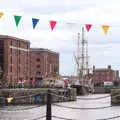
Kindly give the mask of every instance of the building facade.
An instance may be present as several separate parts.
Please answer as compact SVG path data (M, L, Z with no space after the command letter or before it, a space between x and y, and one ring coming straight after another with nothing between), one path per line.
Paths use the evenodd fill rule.
M93 68L93 82L95 83L108 82L113 82L117 80L118 80L119 76L119 71L116 71L112 69L110 65L109 64L107 68L102 68L96 69L94 65Z
M59 53L51 51L47 49L39 48L31 48L30 51L30 73L31 77L39 77L44 78L49 77L47 78L52 77L56 77L56 75L59 75Z
M19 82L19 81L23 81L23 79L26 84L30 83L29 82L30 77L30 70L29 66L30 66L29 56L30 42L25 40L9 36L1 35L0 36L0 66L7 80L8 84L11 84L13 86L17 86Z

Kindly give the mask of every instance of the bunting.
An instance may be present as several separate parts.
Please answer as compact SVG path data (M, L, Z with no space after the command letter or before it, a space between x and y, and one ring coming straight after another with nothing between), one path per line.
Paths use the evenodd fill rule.
M33 28L34 30L36 26L39 21L39 19L33 18L32 17L32 22Z
M75 24L77 23L71 22L67 22L64 24L66 24L68 29L71 30L76 29L76 27L79 27ZM55 29L57 23L58 22L54 20L50 20L49 23L50 27L52 31ZM22 17L23 16L15 15L14 16L15 23L17 28L19 24ZM32 25L33 29L35 29L40 19L34 18L32 18ZM103 31L106 36L108 32L110 27L109 25L103 25L101 26ZM86 31L89 32L91 29L93 25L91 24L85 24ZM1 19L4 15L4 12L0 12L0 17Z
M89 32L92 26L92 24L85 24L85 25L87 32Z
M56 25L57 22L55 21L49 21L50 23L51 30L53 30Z
M107 35L108 31L110 27L109 25L103 25L102 28L104 33Z
M4 14L3 12L0 12L0 17L1 19Z
M8 103L11 103L13 99L13 97L8 97L7 100Z
M14 15L15 23L16 23L16 27L18 27L18 25L22 17L23 16L20 16Z
M66 25L68 30L74 31L76 24L76 23L71 22L67 22Z

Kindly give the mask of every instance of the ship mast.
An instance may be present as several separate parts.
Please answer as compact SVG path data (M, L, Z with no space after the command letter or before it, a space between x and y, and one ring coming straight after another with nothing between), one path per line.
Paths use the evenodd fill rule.
M81 84L84 85L84 81L86 74L87 76L89 72L88 63L89 65L88 56L88 43L86 39L85 41L84 35L84 31L85 33L84 28L85 27L82 27L81 38L80 37L80 33L78 33L77 44L77 55L76 59L77 65L77 74L79 78Z

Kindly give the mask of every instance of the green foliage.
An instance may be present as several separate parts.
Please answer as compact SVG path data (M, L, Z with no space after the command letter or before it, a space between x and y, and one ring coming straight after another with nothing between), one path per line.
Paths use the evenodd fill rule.
M0 67L0 88L6 88L8 86L7 83L6 77L4 73Z

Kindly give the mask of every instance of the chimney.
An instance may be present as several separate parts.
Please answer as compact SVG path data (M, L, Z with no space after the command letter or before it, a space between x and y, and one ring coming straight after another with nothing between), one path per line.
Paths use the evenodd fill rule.
M95 65L93 65L93 73L95 70Z
M108 65L108 69L111 69L111 65Z

